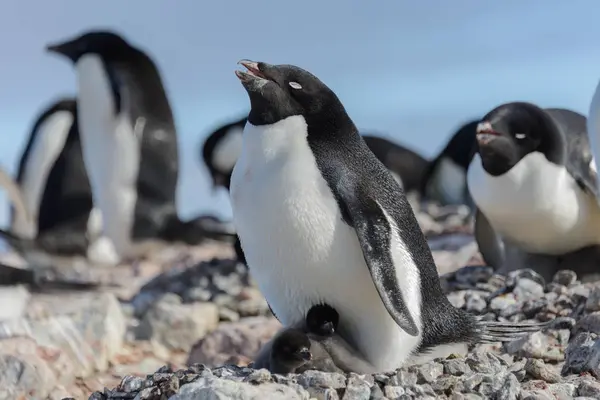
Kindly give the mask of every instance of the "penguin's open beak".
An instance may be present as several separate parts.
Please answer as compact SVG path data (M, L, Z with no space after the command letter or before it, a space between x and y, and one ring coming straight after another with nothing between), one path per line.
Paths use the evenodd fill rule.
M478 124L476 130L476 139L479 145L486 145L501 136L501 134L494 130L490 122L484 121Z
M312 355L308 348L302 348L301 350L300 348L299 354L302 360L306 361L310 361L312 359Z
M241 60L237 63L247 68L247 71L236 70L235 73L242 83L247 89L254 90L258 89L267 84L274 81L265 71L269 65L265 63L248 60Z

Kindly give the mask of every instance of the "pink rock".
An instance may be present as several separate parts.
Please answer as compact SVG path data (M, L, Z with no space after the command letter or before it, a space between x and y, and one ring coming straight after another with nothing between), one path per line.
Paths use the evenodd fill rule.
M217 329L209 334L193 346L186 364L189 365L197 363L204 364L210 367L219 366L228 363L247 363L247 360L252 360L264 344L274 336L277 331L281 328L281 324L275 318L265 317L257 317L245 318L237 322L221 323Z

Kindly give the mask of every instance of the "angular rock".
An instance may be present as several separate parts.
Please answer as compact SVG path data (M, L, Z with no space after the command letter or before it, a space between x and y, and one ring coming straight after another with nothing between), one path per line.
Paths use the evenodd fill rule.
M35 398L43 399L47 397L56 384L56 378L48 364L43 358L45 349L39 347L32 339L26 338L11 338L0 341L0 400L7 400Z
M298 385L291 386L274 383L268 383L254 386L248 383L235 382L231 380L213 377L204 377L182 386L177 394L169 398L169 400L201 400L205 399L252 400L262 399L283 400L309 400L309 393Z
M371 387L373 386L373 382L358 374L350 373L346 384L346 388L342 400L369 400L371 392Z
M590 312L593 312L600 311L600 285L597 285L591 290L590 295L587 300L585 305L585 309Z
M30 300L25 318L11 322L7 336L30 336L38 345L52 349L60 350L59 360L51 367L57 372L59 381L63 382L62 377L72 373L68 378L85 377L96 371L105 371L111 361L121 349L126 330L126 322L118 301L113 294L92 292L72 292L57 294L35 294Z
M219 310L213 303L198 303L182 304L180 299L176 294L168 293L155 303L146 313L138 329L138 338L144 340L154 340L173 350L189 351L194 343L216 328L219 321Z
M559 373L554 366L548 365L543 362L545 361L535 359L531 359L526 362L525 368L526 372L534 378L543 380L549 383L555 383L559 382L561 378Z
M275 318L259 317L252 317L243 319L237 322L219 324L218 328L207 335L193 346L187 361L187 365L196 364L204 364L210 367L224 364L228 360L233 357L244 358L246 363L252 360L264 344L270 340L281 327L281 324Z
M566 357L561 373L563 375L584 373L589 372L600 377L600 339L596 334L585 332L577 334L569 344L565 353Z

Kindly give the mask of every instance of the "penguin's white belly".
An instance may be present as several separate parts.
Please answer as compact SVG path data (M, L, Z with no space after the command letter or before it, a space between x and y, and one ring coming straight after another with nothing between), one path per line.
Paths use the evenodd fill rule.
M374 366L382 371L397 368L407 359L420 342L420 338L407 335L391 318L380 299L372 280L354 230L344 223L333 195L319 171L305 138L290 138L290 142L282 146L294 146L293 152L269 148L254 151L246 146L233 171L231 193L234 220L251 272L259 287L281 322L287 326L303 319L311 305L325 302L337 309L340 315L340 328ZM247 140L261 140L252 136L260 133L244 132Z
M43 122L39 128L25 164L24 172L20 184L21 190L31 221L23 221L20 213L15 213L16 217L12 227L13 231L23 237L35 237L38 231L38 221L40 205L47 185L47 179L58 157L63 150L70 129L73 123L73 114L68 111L60 111L54 113Z
M128 115L124 113L116 114L113 97L110 87L110 82L101 61L93 55L87 55L78 61L80 130L84 157L95 202L102 212L103 228L106 235L113 243L116 251L121 257L126 256L131 244L131 237L137 193L136 184L140 158L139 142Z
M528 252L546 254L563 254L593 244L600 244L600 210L594 198L582 190L564 167L551 163L540 153L529 153L507 173L496 177L487 174L481 164L480 155L476 155L468 171L468 183L470 192L477 206L486 216L494 228L499 234Z

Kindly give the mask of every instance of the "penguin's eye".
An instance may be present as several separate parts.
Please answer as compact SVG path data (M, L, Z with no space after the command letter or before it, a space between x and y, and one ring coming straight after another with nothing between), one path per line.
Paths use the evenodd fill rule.
M515 138L521 140L526 138L528 136L524 133L515 133Z
M298 90L301 89L302 89L302 87L299 83L291 81L290 83L289 81L289 86L293 88Z

